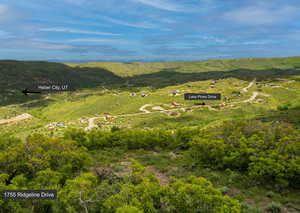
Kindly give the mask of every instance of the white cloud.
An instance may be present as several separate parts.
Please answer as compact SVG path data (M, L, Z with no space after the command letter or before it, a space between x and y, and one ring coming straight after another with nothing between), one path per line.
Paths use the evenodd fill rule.
M0 30L0 37L1 39L10 37L10 33L6 32L7 31Z
M86 34L95 35L112 36L118 36L121 34L110 33L104 32L90 31L82 30L67 28L43 28L45 29L40 29L40 31L55 32L62 32L69 33Z
M221 44L224 44L228 42L226 39L217 37L216 36L206 35L200 35L194 34L196 35L190 35L184 36L188 39L190 38L194 40L201 40L210 41Z
M148 22L132 23L116 19L108 17L102 17L102 19L103 19L112 23L113 23L117 24L131 27L140 28L150 29L159 28L159 26Z
M10 12L8 7L6 5L2 4L0 4L0 20L3 20L7 18L7 16L9 13Z
M67 49L73 48L73 46L66 44L54 43L42 42L34 41L30 41L29 45L33 48L42 49L58 50Z
M212 36L202 36L201 39L206 40L210 40L215 42L216 43L224 43L228 42L224 39L219 38Z
M18 18L20 16L17 13L6 5L4 4L0 4L0 23L4 23L12 21Z
M87 2L85 1L87 0L64 0L65 2L70 4L81 5Z
M2 39L0 43L0 48L9 49L40 49L57 50L61 50L70 49L74 47L72 45L54 42L41 41L37 40L19 39Z
M186 11L188 10L185 6L177 4L176 3L165 0L133 0L133 1L146 5L156 8L164 10L177 12L180 11Z
M295 40L299 41L300 39L300 31L294 31L296 32L288 33L288 34L281 36L287 39L294 40Z
M244 45L262 45L273 44L278 43L274 40L259 40L255 41L248 41L241 43Z
M118 39L106 39L90 38L81 38L77 39L73 39L68 41L69 42L90 42L105 43L121 42L125 41L124 40Z
M261 4L261 5L250 6L238 9L228 12L224 14L224 18L228 20L233 21L237 23L252 25L268 25L288 20L293 17L293 16L297 11L297 9L293 7L289 6L285 6L276 9L267 7Z

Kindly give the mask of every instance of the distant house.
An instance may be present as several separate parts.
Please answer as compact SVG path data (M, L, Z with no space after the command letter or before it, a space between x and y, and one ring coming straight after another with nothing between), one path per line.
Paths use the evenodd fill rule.
M258 99L257 98L256 103L263 103L265 101L262 99Z
M171 112L170 115L171 116L178 116L179 114L180 113L173 111L175 112Z
M177 90L174 91L170 94L174 96L178 95L179 91Z
M180 106L180 104L175 102L172 102L171 105L175 107L176 107Z
M186 112L191 111L192 111L192 107L189 107L185 108L185 110Z

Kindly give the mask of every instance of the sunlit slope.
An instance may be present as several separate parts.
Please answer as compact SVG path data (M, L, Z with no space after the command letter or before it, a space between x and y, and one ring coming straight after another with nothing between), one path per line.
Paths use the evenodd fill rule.
M170 71L175 70L181 72L197 72L220 71L231 71L239 69L261 70L268 69L295 69L300 68L300 57L289 57L285 58L250 58L234 59L214 60L202 61L180 62L164 62L142 63L138 62L128 63L102 62L92 62L84 64L67 64L68 66L75 67L85 67L98 68L100 67L109 70L114 73L121 76L130 76L137 75L146 74L164 71Z
M38 102L29 104L4 107L0 108L3 113L7 112L9 117L25 113L30 114L35 118L29 121L2 127L9 132L12 131L17 134L26 135L33 131L44 132L48 132L47 126L51 123L56 122L62 123L67 127L74 127L87 128L89 119L96 118L93 123L104 129L109 129L115 126L122 128L164 128L171 129L183 127L199 127L208 128L212 126L217 125L226 120L259 119L266 121L287 121L297 125L300 124L299 114L300 98L300 82L288 79L282 79L277 82L262 82L254 85L245 92L237 96L232 95L249 86L250 82L234 78L219 80L215 87L211 88L211 80L195 82L171 86L153 90L148 88L142 88L138 91L134 92L130 92L126 90L116 89L101 91L91 89L80 91L73 93L53 94ZM206 101L206 106L203 107L195 105L203 101L185 101L182 95L186 92L202 92L221 93L223 97L229 97L230 101L224 107L220 107L225 101ZM114 117L114 119L106 121L102 118L107 114ZM145 109L152 113L142 113L141 108L146 105ZM249 101L255 92L259 93L253 101ZM179 114L171 117L170 113L175 111ZM178 95L173 97L172 92L178 90ZM180 105L177 107L171 106L174 102ZM155 110L159 107L167 112ZM259 84L265 84L266 86L260 88ZM144 92L148 96L140 97ZM273 84L277 87L268 86L268 84ZM279 107L288 108L283 110ZM191 110L185 111L193 106ZM136 93L136 97L131 95Z
M87 128L89 118L95 118L94 123L105 129L115 126L127 128L173 128L191 126L209 127L225 120L246 119L259 119L267 121L285 120L299 125L300 89L300 56L290 58L258 59L239 59L196 62L127 63L112 63L64 64L41 62L27 62L5 61L0 62L1 72L1 96L0 119L7 119L25 113L31 114L33 119L16 124L4 125L0 127L4 131L25 135L33 131L47 131L47 124L54 122L60 122L69 127L78 127ZM24 96L20 91L34 82L45 81L68 81L77 88L76 92ZM188 92L203 93L221 93L223 98L221 101L207 101L205 107L197 107L197 103L202 101L187 101L183 100L183 94ZM102 117L108 114L116 118L109 121L103 121ZM170 116L171 111L176 111L176 116ZM143 113L143 107L151 113ZM230 98L225 104L224 97ZM171 106L174 102L179 106ZM176 91L176 96L172 95ZM147 97L142 97L143 93ZM196 108L186 109L192 107Z

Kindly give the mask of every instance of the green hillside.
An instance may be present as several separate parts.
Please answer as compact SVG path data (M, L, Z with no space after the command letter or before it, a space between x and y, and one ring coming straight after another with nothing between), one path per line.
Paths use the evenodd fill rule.
M199 126L204 127L211 123L217 123L223 120L234 119L253 119L257 118L266 121L286 120L296 125L300 123L297 115L300 104L299 98L300 86L300 57L290 57L292 58L215 60L210 61L194 62L137 63L109 63L105 62L81 64L65 64L41 62L0 61L0 75L1 79L0 94L1 98L0 119L6 119L24 113L29 113L33 115L34 119L25 129L21 123L2 126L5 132L14 132L18 134L26 135L33 130L44 131L44 126L51 122L64 122L68 126L85 127L86 123L80 123L79 118L86 121L92 117L100 117L94 121L105 129L117 126L126 128L147 127L151 128L160 127L169 129L186 126ZM77 91L75 92L23 96L21 90L39 82L69 82ZM196 106L197 101L184 101L182 95L186 92L221 93L224 99L220 101L209 101L205 103L216 110L204 107L196 108L187 112L180 111L180 109ZM171 102L177 102L180 116L174 117L151 109L159 107L172 112ZM104 113L108 113L113 116L128 115L108 122L103 122ZM140 107L151 104L147 110L151 110L151 114L133 115L141 112ZM246 102L255 92L259 94L252 102L259 100L260 102L250 104ZM242 91L255 80L247 92ZM229 99L223 106L225 96ZM179 91L176 96L171 95L175 91ZM15 124L21 126L15 129ZM148 95L143 98L140 94ZM233 95L238 92L239 96Z
M212 60L208 61L148 63L118 63L98 62L83 64L66 64L43 62L0 61L0 189L32 189L47 188L56 189L61 199L41 202L22 201L18 202L0 200L0 212L88 212L135 212L148 212L171 213L178 209L188 209L190 213L201 211L214 213L221 212L251 213L270 212L299 212L300 149L300 57L289 58ZM33 94L26 96L20 91L35 84L45 82L67 82L75 88L75 92ZM184 93L221 93L223 99L216 101L186 101L183 97Z
M66 126L84 127L88 124L79 122L78 118L86 121L92 117L102 117L104 112L114 115L140 113L139 108L146 104L150 104L170 110L170 103L177 102L183 107L190 107L197 103L183 101L182 96L184 92L219 92L224 96L231 97L231 102L242 101L250 97L255 90L255 85L250 90L239 97L231 96L235 92L240 91L254 79L259 83L260 91L271 96L263 97L266 102L250 105L241 103L236 106L218 111L210 111L206 108L183 113L178 117L171 117L166 113L157 113L121 118L105 123L102 118L95 121L95 123L106 129L116 126L127 128L146 127L152 128L161 127L169 129L186 126L204 126L230 119L257 118L268 121L286 120L299 126L298 112L299 102L299 57L279 59L243 59L191 62L145 63L95 63L66 65L57 63L4 61L0 62L1 95L0 119L7 119L23 113L31 113L35 118L29 122L27 127L22 122L11 125L0 126L8 134L17 134L24 137L34 130L44 132L48 124L52 122L64 122ZM24 88L29 87L38 82L61 82L69 82L78 91L71 93L36 95L24 96L21 92ZM279 81L284 86L280 88L275 88L261 85L272 84L277 85ZM215 80L219 80L215 88L211 88L210 83ZM288 110L278 111L277 108L285 106L289 105ZM174 97L169 95L176 90L180 91L179 95ZM208 104L217 106L222 102L208 102ZM143 93L150 95L144 98L139 97ZM137 97L131 97L131 93L136 93Z

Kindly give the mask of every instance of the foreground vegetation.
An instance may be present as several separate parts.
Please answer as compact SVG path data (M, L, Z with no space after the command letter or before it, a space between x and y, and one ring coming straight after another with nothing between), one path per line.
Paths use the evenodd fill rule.
M1 201L1 212L179 212L259 212L265 210L271 212L286 212L299 209L298 201L300 182L300 134L289 124L276 123L272 124L265 124L259 121L242 121L233 123L225 123L214 129L207 130L183 128L175 131L157 130L123 130L115 128L110 131L96 131L86 132L79 129L71 129L65 132L64 136L59 138L36 135L29 136L25 143L15 138L2 138L0 145L0 189L58 189L58 199L54 201ZM239 180L239 191L253 187L259 187L268 192L265 196L275 200L257 208L252 206L247 193L229 194L229 188L217 186L219 181L224 178L208 175L206 168L210 168L210 174L218 172L230 179ZM167 174L159 173L155 170L149 170L149 161L157 159L157 154L153 154L149 159L145 153L164 153L171 152L173 157L167 164L176 164L181 174ZM280 201L286 194L288 198L287 203L278 203L278 196ZM164 172L165 160L160 159L158 163Z

